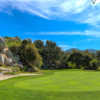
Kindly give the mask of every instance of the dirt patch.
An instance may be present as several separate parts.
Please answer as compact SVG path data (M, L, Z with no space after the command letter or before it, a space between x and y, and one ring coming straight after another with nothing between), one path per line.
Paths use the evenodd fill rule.
M0 80L7 80L7 79L16 77L23 76L30 76L37 75L41 75L39 74L24 74L12 75L6 75L0 74Z

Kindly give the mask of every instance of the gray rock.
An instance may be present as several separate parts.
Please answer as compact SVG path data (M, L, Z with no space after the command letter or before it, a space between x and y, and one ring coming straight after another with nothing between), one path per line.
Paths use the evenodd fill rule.
M4 39L0 37L0 65L5 65L3 64L8 65L13 65L13 57L11 51L10 52L9 48L7 48L6 44Z
M5 60L5 56L2 54L0 54L0 65L4 65Z

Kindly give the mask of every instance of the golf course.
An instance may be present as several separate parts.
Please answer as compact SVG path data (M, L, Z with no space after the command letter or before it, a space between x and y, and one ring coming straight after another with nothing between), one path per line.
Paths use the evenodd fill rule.
M98 71L73 70L53 70L49 71L49 70L47 71L43 71L43 75L31 76L18 77L9 79L8 80L0 81L0 100L100 100L100 72Z

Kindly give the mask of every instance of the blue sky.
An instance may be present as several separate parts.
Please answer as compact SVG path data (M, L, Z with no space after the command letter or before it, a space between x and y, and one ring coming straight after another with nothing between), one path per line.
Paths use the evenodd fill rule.
M64 50L72 48L85 49L100 49L100 45L99 47L100 41L100 0L97 0L97 1L94 6L91 2L91 0L0 0L0 35L3 36L9 36L13 37L14 36L18 36L23 39L27 38L31 38L33 41L41 39L42 40L45 42L47 40L51 40L55 42Z

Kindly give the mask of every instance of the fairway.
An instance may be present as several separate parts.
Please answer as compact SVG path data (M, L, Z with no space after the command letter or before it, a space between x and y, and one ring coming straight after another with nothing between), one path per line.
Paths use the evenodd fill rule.
M19 77L3 81L0 81L0 100L100 100L100 72L98 71L91 71L73 70L58 70L54 71L50 70L52 71L44 71L44 75L38 76L37 76Z

